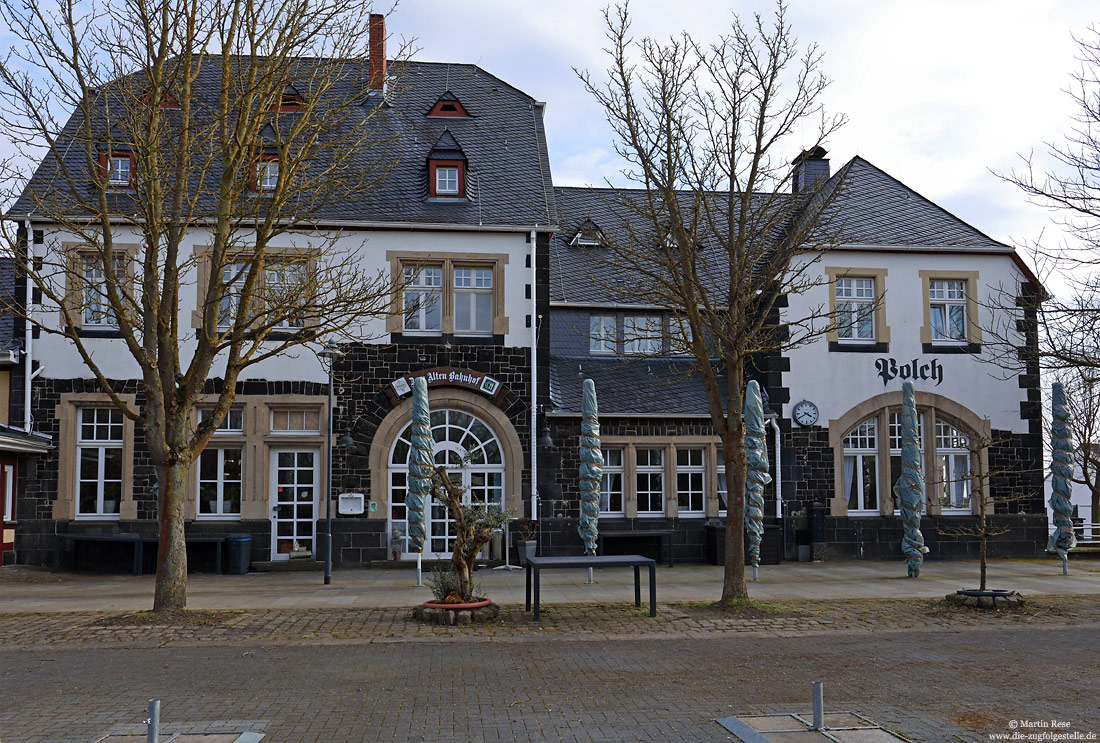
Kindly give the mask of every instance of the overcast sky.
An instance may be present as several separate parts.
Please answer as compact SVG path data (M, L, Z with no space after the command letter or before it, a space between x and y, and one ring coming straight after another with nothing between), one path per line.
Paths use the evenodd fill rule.
M823 69L833 82L823 101L830 111L846 113L850 123L827 145L834 170L858 154L996 239L1008 242L1035 238L1050 221L1047 213L1027 205L1018 190L998 180L990 171L1005 172L1019 163L1017 153L1043 149L1044 141L1056 140L1069 128L1075 108L1064 91L1077 64L1071 33L1080 36L1099 15L1095 1L935 0L792 0L787 15L800 42L816 42L825 53ZM519 0L467 0L457 7L452 0L404 0L387 22L393 39L415 37L420 60L474 63L547 104L547 128L554 181L562 186L601 182L605 178L620 182L609 128L571 68L589 69L602 79L606 63L600 1L560 0L550 3ZM733 13L773 12L774 3L707 0L636 0L631 4L635 35L665 36L687 30L699 41L714 40L729 24ZM792 159L803 143L790 142Z

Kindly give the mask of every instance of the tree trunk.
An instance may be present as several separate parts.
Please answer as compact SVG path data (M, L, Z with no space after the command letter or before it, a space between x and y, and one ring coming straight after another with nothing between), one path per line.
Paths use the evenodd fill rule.
M731 421L729 436L725 437L723 442L726 467L727 495L727 516L725 540L725 559L722 596L719 603L725 605L748 598L745 576L744 546L745 472L745 457L744 446L733 443L743 441L743 424L739 415L735 421Z
M472 573L473 561L468 562L458 549L458 545L456 544L452 560L454 574L456 581L456 589L463 601L471 601L475 599L472 594L473 590L473 578Z
M987 583L987 544L988 540L987 517L987 503L984 488L977 493L980 499L979 515L980 523L979 527L980 533L980 585L979 590L985 591Z
M186 590L187 560L184 530L184 504L186 500L186 485L191 462L176 462L167 466L156 467L158 490L159 546L153 612L181 610L186 608Z

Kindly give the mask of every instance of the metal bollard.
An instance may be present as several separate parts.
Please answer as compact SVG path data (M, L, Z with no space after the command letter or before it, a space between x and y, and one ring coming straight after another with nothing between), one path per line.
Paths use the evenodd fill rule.
M820 730L824 730L823 682L813 682L813 729Z
M160 709L160 699L148 700L148 719L146 720L147 728L147 743L158 743L159 739Z

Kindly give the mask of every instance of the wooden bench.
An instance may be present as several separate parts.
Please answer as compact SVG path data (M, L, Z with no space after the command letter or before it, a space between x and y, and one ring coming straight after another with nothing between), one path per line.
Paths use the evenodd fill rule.
M606 531L600 530L598 534L598 542L597 555L605 555L605 539L624 539L631 538L654 539L658 540L659 555L662 548L666 551L669 568L673 567L673 556L671 546L672 530Z
M640 577L640 567L648 567L649 573L650 617L656 617L656 563L653 559L637 555L609 556L596 556L584 555L562 557L528 556L526 567L526 594L525 611L532 610L532 584L534 595L533 621L540 621L540 570L545 569L568 568L589 568L634 567L635 606L641 606Z
M109 542L134 545L134 552L132 560L132 575L143 575L143 545L153 543L159 545L159 537L142 537L136 534L126 533L111 535L68 533L56 535L54 551L53 569L55 573L60 567L61 541L66 540L73 543L73 570L76 571L79 561L79 545L83 542ZM186 544L201 543L211 543L215 544L217 574L222 574L222 547L226 537L213 537L185 537Z

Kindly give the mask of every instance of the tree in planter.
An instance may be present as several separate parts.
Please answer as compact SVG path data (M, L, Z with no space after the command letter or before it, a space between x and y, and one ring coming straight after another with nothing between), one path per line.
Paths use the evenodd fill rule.
M431 433L427 383L423 376L413 380L412 445L409 462L410 470L409 487L406 498L411 551L421 553L426 538L425 525L426 499L431 496L445 505L454 521L454 544L452 550L453 593L440 598L447 603L465 603L473 600L473 573L477 555L492 537L493 531L503 526L507 519L507 513L495 505L486 506L463 504L463 490L454 483L445 467L434 463L434 441Z
M362 271L357 244L315 226L332 206L360 198L377 186L393 166L388 146L396 135L381 124L388 107L369 103L365 28L382 26L366 6L323 0L218 0L212 3L160 0L51 5L35 0L0 0L0 14L17 42L0 64L0 126L20 150L44 155L36 172L7 172L0 199L16 201L6 216L20 223L10 247L43 301L13 307L26 323L68 339L112 403L141 428L156 474L160 546L153 606L158 612L186 607L185 489L188 473L235 400L237 383L247 368L297 349L306 353L388 311L395 286L385 274ZM140 407L127 402L99 362L105 357L87 328L111 331L135 365L143 399ZM31 256L31 218L52 228L44 253ZM216 377L222 379L209 415L196 423L196 407ZM193 316L184 318L184 296L198 297ZM370 72L379 91L385 86L385 69Z
M820 145L844 123L844 116L826 117L820 101L828 82L819 69L821 54L814 45L801 49L785 19L785 5L778 2L773 24L758 16L747 24L736 17L729 34L708 48L686 35L663 43L649 38L634 43L625 5L605 11L610 60L607 83L596 83L587 72L579 75L602 107L617 137L616 151L629 163L624 174L640 188L636 191L613 190L605 201L620 223L604 226L598 257L631 276L631 281L611 287L624 301L670 309L683 333L673 333L672 351L692 357L693 370L702 380L713 427L722 440L729 494L722 605L747 598L744 557L746 457L744 448L743 393L752 358L795 348L825 332L831 319L824 308L812 308L803 318L781 313L782 298L825 283L814 268L816 260L833 245L830 208L842 190L842 177L832 179L825 190L806 182L791 194L791 169L777 155L792 134L808 137L807 158L824 152Z
M978 591L987 591L988 543L990 538L1010 533L1010 528L992 525L989 521L990 509L995 508L995 504L1004 504L1025 500L1029 497L1027 493L1007 493L992 497L990 489L991 479L1006 473L987 471L982 462L983 453L996 443L986 437L977 437L966 441L966 447L970 454L971 469L965 476L972 483L971 497L977 497L979 506L977 526L971 527L939 527L936 534L948 536L978 538L979 544L980 579Z

